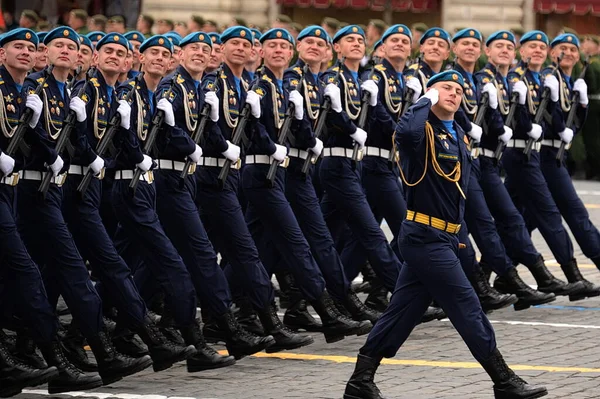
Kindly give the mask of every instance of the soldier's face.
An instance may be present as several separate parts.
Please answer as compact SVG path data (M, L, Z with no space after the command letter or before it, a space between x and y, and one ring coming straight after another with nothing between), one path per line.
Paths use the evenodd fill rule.
M42 44L41 42L38 46L34 67L36 70L40 70L46 67L48 63L48 58L46 45Z
M326 40L321 38L313 37L306 37L299 41L297 45L297 49L299 54L299 58L307 62L320 63L326 56L328 46Z
M553 61L556 61L559 55L563 52L563 57L560 64L560 67L565 68L572 68L580 59L580 55L578 47L573 44L563 43L558 45L557 45L552 48L550 55Z
M92 60L93 53L91 49L89 47L85 46L81 46L78 54L78 58L75 66L81 66L83 72L87 71L90 68Z
M217 69L223 61L223 57L222 46L218 44L213 44L213 46L209 62L208 67L212 69Z
M404 61L409 57L411 49L411 41L409 37L403 34L394 34L388 37L387 37L383 45L378 48L378 52L381 49L387 59L396 59ZM375 56L379 56L376 53Z
M112 43L108 44L104 44L95 54L97 58L96 63L99 69L104 72L121 74L126 60L128 50L124 46Z
M444 39L431 37L431 38L426 39L420 47L420 52L423 53L423 61L430 63L437 63L445 61L449 57L450 51L450 47L448 42Z
M495 40L485 49L485 53L488 58L494 65L499 66L507 66L511 65L515 57L515 45L511 41L505 40Z
M223 56L225 60L229 63L233 65L245 65L249 61L253 46L248 40L244 39L237 38L233 38L225 42L222 46Z
M479 40L472 38L464 38L458 40L453 47L453 51L457 58L463 61L468 63L472 63L476 62L479 58L481 54L481 43Z
M182 48L180 62L186 69L193 73L202 73L207 67L211 52L211 46L205 43L191 43Z
M144 53L140 55L140 61L143 67L143 69L146 73L161 76L165 74L171 60L171 52L165 48L161 46L152 46L144 51Z
M443 112L449 114L453 114L457 112L460 106L463 93L463 89L458 83L448 82L438 82L431 87L437 89L439 93L439 100L437 104L432 107L436 108L443 110Z
M25 40L16 40L8 43L0 49L0 60L3 65L21 72L29 71L33 66L36 59L36 48L34 44Z
M362 35L356 34L351 34L343 37L338 41L334 45L334 50L338 53L350 60L360 60L364 57L365 51L365 41Z
M78 56L78 47L76 43L70 39L58 38L60 39L55 39L50 42L47 47L48 55L48 61L56 67L71 69L73 70Z
M140 62L140 53L139 48L140 50L141 43L137 41L129 41L132 45L133 49L133 58L132 65L135 67L139 66Z
M261 50L261 55L264 59L266 65L271 68L287 68L291 59L293 52L291 43L284 39L272 39L265 42Z
M127 54L125 61L122 68L121 73L128 73L130 69L131 70L133 62L133 53L132 51L128 51Z
M519 52L523 60L530 59L529 64L533 67L539 67L543 64L547 57L548 50L548 46L544 42L538 41L528 41L521 45Z
M248 62L253 64L258 62L258 61L261 56L261 51L262 45L259 40L254 40L254 43L251 50L249 57Z

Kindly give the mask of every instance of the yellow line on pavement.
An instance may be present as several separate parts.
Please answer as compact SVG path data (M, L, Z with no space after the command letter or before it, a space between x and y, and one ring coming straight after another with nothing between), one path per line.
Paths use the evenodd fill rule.
M600 204L584 204L587 209L600 209Z
M578 267L581 269L596 269L596 266L593 264L582 264L578 263ZM560 267L560 264L559 264L555 262L545 262L546 266L551 267Z

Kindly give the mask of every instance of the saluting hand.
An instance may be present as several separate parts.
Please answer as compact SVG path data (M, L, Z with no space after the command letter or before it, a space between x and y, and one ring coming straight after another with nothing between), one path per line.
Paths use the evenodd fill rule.
M433 106L437 104L439 100L439 91L435 88L430 88L423 96L422 98L425 98L430 100L432 105Z

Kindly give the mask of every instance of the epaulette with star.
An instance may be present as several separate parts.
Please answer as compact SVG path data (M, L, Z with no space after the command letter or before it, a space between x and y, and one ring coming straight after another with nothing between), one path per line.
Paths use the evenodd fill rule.
M176 80L178 84L183 84L185 81L185 79L180 75L178 75Z
M99 83L97 78L93 77L95 78L91 78L90 81L94 87L100 87L100 83Z
M374 70L375 69L379 71L386 71L386 67L382 64L378 64L374 66Z

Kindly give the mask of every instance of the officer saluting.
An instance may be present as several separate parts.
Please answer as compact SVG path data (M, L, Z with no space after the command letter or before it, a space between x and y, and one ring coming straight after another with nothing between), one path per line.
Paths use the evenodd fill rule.
M403 222L399 241L400 249L405 259L398 281L397 289L391 299L390 304L370 334L364 346L360 349L355 370L346 387L344 399L370 398L381 399L381 393L373 381L374 375L383 357L393 357L419 321L433 298L440 304L477 360L492 378L496 397L507 398L540 397L548 393L544 387L532 387L517 376L506 364L497 348L493 329L482 310L476 295L461 267L457 254L459 243L457 235L464 215L466 190L471 166L470 156L466 148L464 132L453 118L460 105L464 84L462 76L456 71L451 70L433 76L426 86L430 89L403 117L396 130L395 145L399 148L402 167L406 172L407 220Z

